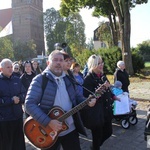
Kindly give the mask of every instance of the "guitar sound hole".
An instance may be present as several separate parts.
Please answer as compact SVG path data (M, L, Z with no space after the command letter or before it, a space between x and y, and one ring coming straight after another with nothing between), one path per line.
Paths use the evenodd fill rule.
M37 139L38 143L43 144L45 142L45 138L43 137L37 137Z
M39 141L40 143L44 141L44 139L43 138L39 138Z

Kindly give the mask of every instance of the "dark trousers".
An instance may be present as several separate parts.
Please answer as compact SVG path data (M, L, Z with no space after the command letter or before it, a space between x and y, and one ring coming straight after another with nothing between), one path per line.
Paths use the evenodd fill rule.
M94 150L99 150L101 145L103 144L105 140L106 140L111 136L112 132L112 122L105 122L104 126L98 126L91 130L92 132L93 147L92 145L93 149Z
M70 133L64 136L60 137L59 136L56 142L51 148L45 150L59 150L60 148L60 144L62 145L63 149L64 150L81 150L80 146L79 135L77 131L75 130Z
M19 119L19 120L12 121L8 121L0 122L0 150L25 150L25 143L23 131L23 119Z

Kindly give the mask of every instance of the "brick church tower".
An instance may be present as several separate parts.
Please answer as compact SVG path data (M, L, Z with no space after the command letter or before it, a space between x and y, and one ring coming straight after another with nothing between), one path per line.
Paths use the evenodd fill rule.
M12 19L13 29L13 36L14 42L17 41L19 41L23 43L27 42L33 39L36 45L37 55L40 55L45 54L44 36L43 17L43 0L12 0L12 5L13 15Z

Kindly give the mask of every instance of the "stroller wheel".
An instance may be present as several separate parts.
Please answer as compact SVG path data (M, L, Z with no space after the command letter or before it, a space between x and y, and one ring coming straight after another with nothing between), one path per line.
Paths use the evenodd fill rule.
M121 119L121 125L124 129L128 129L130 126L130 124L128 120L127 119L123 119L122 121Z
M130 116L129 119L130 124L135 125L137 124L138 120L138 118L133 116Z

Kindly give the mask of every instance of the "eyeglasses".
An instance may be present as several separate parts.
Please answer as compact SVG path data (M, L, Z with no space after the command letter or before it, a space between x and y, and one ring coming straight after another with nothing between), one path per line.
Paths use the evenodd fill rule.
M73 60L69 59L66 59L63 61L67 62L71 62Z
M98 65L104 65L104 62L99 62Z
M18 70L20 68L13 68Z

